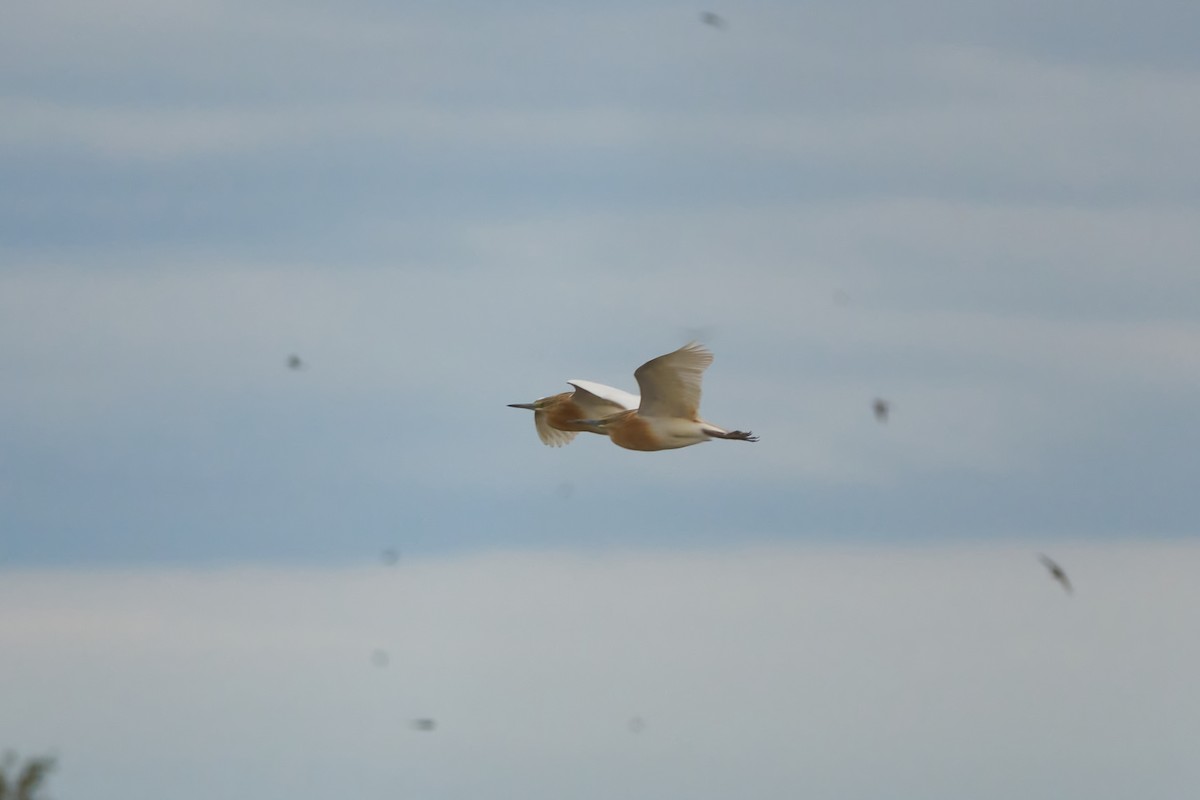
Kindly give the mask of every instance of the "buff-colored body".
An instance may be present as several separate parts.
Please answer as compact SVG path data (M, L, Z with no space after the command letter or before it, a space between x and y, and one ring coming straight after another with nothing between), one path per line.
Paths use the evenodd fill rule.
M748 436L729 436L729 432L701 420L670 417L650 417L641 415L638 411L625 411L599 422L602 432L607 432L613 442L623 448L642 451L653 451L680 448L707 441L713 438L733 438L754 441Z

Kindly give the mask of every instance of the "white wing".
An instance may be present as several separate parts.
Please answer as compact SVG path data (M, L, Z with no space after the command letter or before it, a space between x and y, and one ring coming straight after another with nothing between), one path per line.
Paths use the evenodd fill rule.
M567 382L576 389L572 399L586 411L589 419L595 419L624 410L636 410L641 402L639 397L619 389L595 382L583 380L571 380Z
M713 362L713 354L702 345L693 342L673 352L648 361L635 371L641 394L640 415L644 416L694 419L698 417L703 372Z

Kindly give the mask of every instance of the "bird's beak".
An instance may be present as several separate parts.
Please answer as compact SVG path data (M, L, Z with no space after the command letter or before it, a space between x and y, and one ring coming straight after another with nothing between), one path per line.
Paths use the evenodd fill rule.
M521 409L536 410L536 405L531 403L527 403L523 404L508 404L508 407L518 408Z

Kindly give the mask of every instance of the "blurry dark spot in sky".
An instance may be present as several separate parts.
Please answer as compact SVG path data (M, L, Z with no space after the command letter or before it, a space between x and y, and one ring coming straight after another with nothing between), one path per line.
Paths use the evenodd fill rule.
M574 492L575 487L573 483L569 481L564 481L555 488L555 494L559 497L565 500L570 499Z
M873 409L875 417L879 422L883 423L887 422L890 410L890 406L889 402L881 398L876 398L873 403Z
M396 549L388 548L381 551L380 558L383 564L387 566L393 566L399 561L399 553Z
M845 306L849 304L850 300L849 294L843 290L838 289L833 292L833 302L839 306Z
M703 12L701 15L701 20L705 24L718 29L724 29L727 25L726 21L721 17L715 13L711 12Z
M644 719L639 716L633 716L627 723L630 732L635 733L640 733L645 730L646 725Z
M436 727L436 720L429 718L421 718L413 720L412 724L413 728L420 731L433 731Z
M1059 582L1065 591L1069 594L1073 593L1072 585L1065 572L1061 566L1044 554L1039 554L1039 559L1049 572L1052 578Z
M298 355L293 354L288 356L286 364L290 370L298 370L303 369L304 363Z
M372 664L377 667L382 668L387 667L390 663L390 657L387 651L380 649L375 649L371 654L370 659Z

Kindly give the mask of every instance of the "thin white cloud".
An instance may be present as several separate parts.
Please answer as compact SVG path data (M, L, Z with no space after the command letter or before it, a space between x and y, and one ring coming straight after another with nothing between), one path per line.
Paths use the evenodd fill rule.
M1074 319L946 308L931 280L987 249L971 233L1004 226L1020 241L1056 222L1004 210L963 211L937 204L887 205L826 211L805 222L802 209L755 219L703 214L698 217L590 218L458 232L481 266L444 270L197 264L165 270L149 264L105 271L103 280L83 284L73 270L42 266L0 276L4 363L23 378L6 396L7 415L36 440L65 447L89 431L167 426L177 435L211 442L240 404L264 414L271 405L334 425L344 416L391 409L389 427L406 440L405 453L370 455L381 475L416 469L422 480L507 482L507 426L524 436L527 425L502 406L558 391L569 378L583 377L634 388L633 368L682 342L689 322L709 319L737 336L715 343L718 361L706 379L705 415L719 424L770 432L745 475L791 474L821 480L885 479L909 467L1014 470L1065 442L1100 441L1121 428L1130 381L1165 392L1191 392L1200 373L1200 327L1186 320ZM791 240L808 237L832 254L860 220L890 215L927 232L944 216L960 242L941 239L938 271L912 277L930 287L929 298L914 306L885 298L908 292L905 278L851 250L846 273L804 261L789 269ZM885 434L864 438L869 401L882 393L904 410ZM1055 281L1096 281L1081 264L1098 247L1075 235ZM1127 277L1164 287L1187 286L1173 259ZM1057 220L1104 236L1113 213L1070 211ZM1117 236L1145 242L1165 223L1135 215ZM691 480L674 463L646 461L629 469L665 480ZM299 350L311 371L296 376L283 369L283 358ZM785 231L788 217L802 221L779 242L760 244L772 224ZM846 308L832 302L843 276L856 295ZM1101 283L1116 276L1120 252L1096 269ZM884 236L921 238L894 221ZM455 463L453 470L417 468L420 463ZM513 270L519 270L529 291L512 286ZM607 261L622 249L630 255L625 265ZM1195 234L1176 231L1176 249ZM686 236L703 229L699 244Z
M521 149L553 147L587 148L624 146L644 141L650 121L622 108L451 110L428 105L368 102L272 107L151 108L74 105L10 99L0 102L0 111L15 121L0 134L0 144L15 149L56 147L114 159L153 163L173 160L261 154L281 149L364 142L376 145L388 139L406 141L421 147L499 145Z
M53 145L118 160L149 161L269 153L292 147L344 145L377 148L384 163L395 149L433 150L495 148L508 157L550 150L586 158L598 148L749 169L813 167L871 174L884 181L971 196L993 192L1029 194L1130 192L1165 197L1189 196L1197 178L1188 135L1200 121L1194 102L1200 80L1194 72L1122 65L1066 64L995 48L931 44L871 51L871 58L826 46L807 49L781 43L760 59L734 60L724 66L731 82L706 96L695 88L723 72L687 49L668 59L647 41L622 46L562 62L539 50L540 58L510 72L488 59L488 39L516 35L527 51L557 40L524 17L510 32L469 28L469 35L444 19L430 32L429 21L384 25L397 39L376 33L365 43L342 28L374 29L364 22L322 20L324 37L350 36L344 52L305 55L292 40L268 38L252 56L261 68L280 47L301 74L243 98L205 90L197 100L170 103L132 98L47 99L12 93L0 106L11 123L0 134L0 144L22 151ZM361 48L384 59L363 75L356 74L354 59ZM616 91L624 81L649 81L645 92ZM329 84L329 60L342 66L344 83ZM253 82L257 74L244 67L224 82ZM428 44L448 37L459 59ZM358 86L364 80L377 88L364 92ZM620 74L596 80L610 68ZM414 56L410 40L423 42Z

